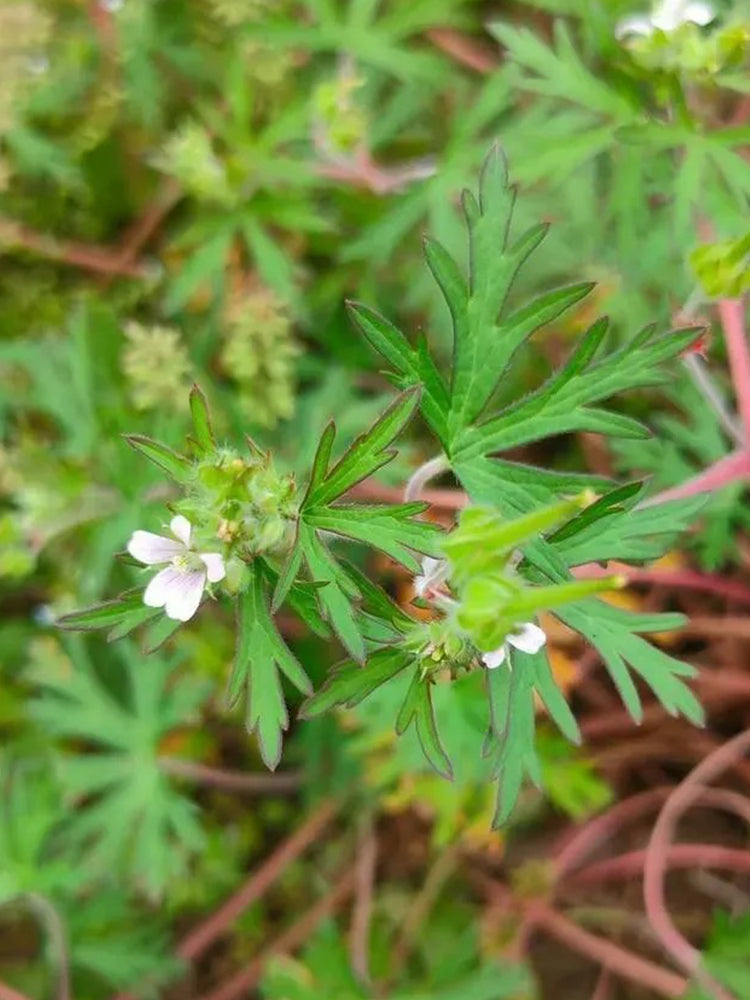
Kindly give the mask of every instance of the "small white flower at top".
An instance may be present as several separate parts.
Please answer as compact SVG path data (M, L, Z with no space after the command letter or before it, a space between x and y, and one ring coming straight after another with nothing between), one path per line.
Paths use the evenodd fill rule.
M702 0L663 0L653 6L650 14L629 16L619 21L615 29L615 35L619 40L630 35L651 36L655 31L672 32L684 24L691 23L701 26L709 25L715 18L715 11L711 4Z
M183 515L177 515L170 521L170 530L175 537L171 538L142 530L135 531L128 542L127 550L135 559L149 566L167 565L154 576L144 591L143 600L147 606L157 608L164 607L167 617L180 621L188 621L198 609L207 582L214 583L221 581L225 575L224 559L220 553L196 553L191 546L192 525Z
M496 650L483 654L481 660L488 669L495 669L499 667L506 661L511 647L528 654L536 654L546 643L546 634L540 627L530 621L519 626L515 632L508 635L502 645Z

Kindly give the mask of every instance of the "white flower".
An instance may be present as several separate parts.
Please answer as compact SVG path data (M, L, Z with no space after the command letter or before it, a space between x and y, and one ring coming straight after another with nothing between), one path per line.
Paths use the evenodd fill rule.
M445 580L447 575L448 567L447 561L426 556L422 560L421 566L422 570L422 574L414 577L414 589L418 597L429 597L430 593L440 586Z
M618 40L632 34L648 37L658 30L670 33L686 23L692 23L704 27L714 20L715 13L712 5L704 0L662 0L653 7L650 15L636 15L622 19L615 28L615 34Z
M517 631L508 635L502 645L496 650L483 654L481 660L488 669L495 669L503 664L508 655L510 646L522 652L533 654L538 652L546 643L546 634L539 626L531 622L526 622L519 626Z
M167 617L180 621L188 621L198 609L207 582L216 583L225 577L224 557L218 553L196 553L191 547L192 526L184 516L178 515L171 520L170 527L175 539L141 530L135 531L128 542L127 550L134 558L147 565L169 564L154 576L144 591L143 600L148 607L164 607Z

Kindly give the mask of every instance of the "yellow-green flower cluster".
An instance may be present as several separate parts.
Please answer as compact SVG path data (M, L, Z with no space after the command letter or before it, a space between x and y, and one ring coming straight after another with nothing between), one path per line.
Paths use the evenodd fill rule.
M224 346L221 355L221 362L225 371L238 385L243 410L253 424L270 428L293 414L295 394L295 358L300 352L293 336L291 320L282 302L269 289L261 288L234 298L228 311Z
M230 184L224 164L215 151L207 130L199 122L187 121L170 135L154 161L156 168L178 180L183 189L201 201L209 203L231 204L235 197Z
M750 289L750 232L743 237L733 240L726 240L699 246L690 253L689 260L692 270L704 291L710 298L731 297L739 297Z
M366 138L368 129L368 120L364 109L356 101L357 93L363 85L363 79L355 74L351 68L347 66L333 79L320 84L314 92L313 102L317 143L331 156L349 156L363 144Z
M0 135L11 128L14 122L17 105L27 93L29 81L44 63L46 49L52 30L52 23L48 14L29 0L0 3Z
M124 329L127 343L122 356L122 369L128 383L130 396L135 407L140 410L163 409L177 411L185 409L192 378L191 374L192 368L187 351L177 331L161 326L144 326L136 322L129 322Z
M258 21L272 6L270 0L209 0L209 5L212 16L222 24L228 27L238 27L244 24Z

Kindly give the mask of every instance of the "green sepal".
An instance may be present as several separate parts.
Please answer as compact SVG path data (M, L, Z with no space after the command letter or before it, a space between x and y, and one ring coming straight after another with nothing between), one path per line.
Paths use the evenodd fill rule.
M143 435L131 434L124 436L128 444L168 474L172 479L181 484L185 483L190 479L192 472L192 467L188 459L177 453L167 446Z
M200 451L205 454L213 451L215 447L215 441L212 428L209 408L206 397L198 385L194 384L190 392L189 401L194 431L194 439Z

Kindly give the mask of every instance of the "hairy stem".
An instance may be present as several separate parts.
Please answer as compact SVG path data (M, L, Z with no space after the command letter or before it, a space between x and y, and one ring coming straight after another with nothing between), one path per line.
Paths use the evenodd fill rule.
M744 448L745 444L742 428L729 408L722 393L714 381L700 356L694 353L683 356L683 364L690 375L695 385L714 411L719 421L729 436L739 448Z
M714 463L694 477L679 485L666 490L641 502L638 507L645 508L669 501L714 491L737 481L750 478L750 451L737 450Z
M450 468L448 460L443 454L427 461L416 470L407 482L404 492L404 501L408 502L421 499L423 489L429 481Z

